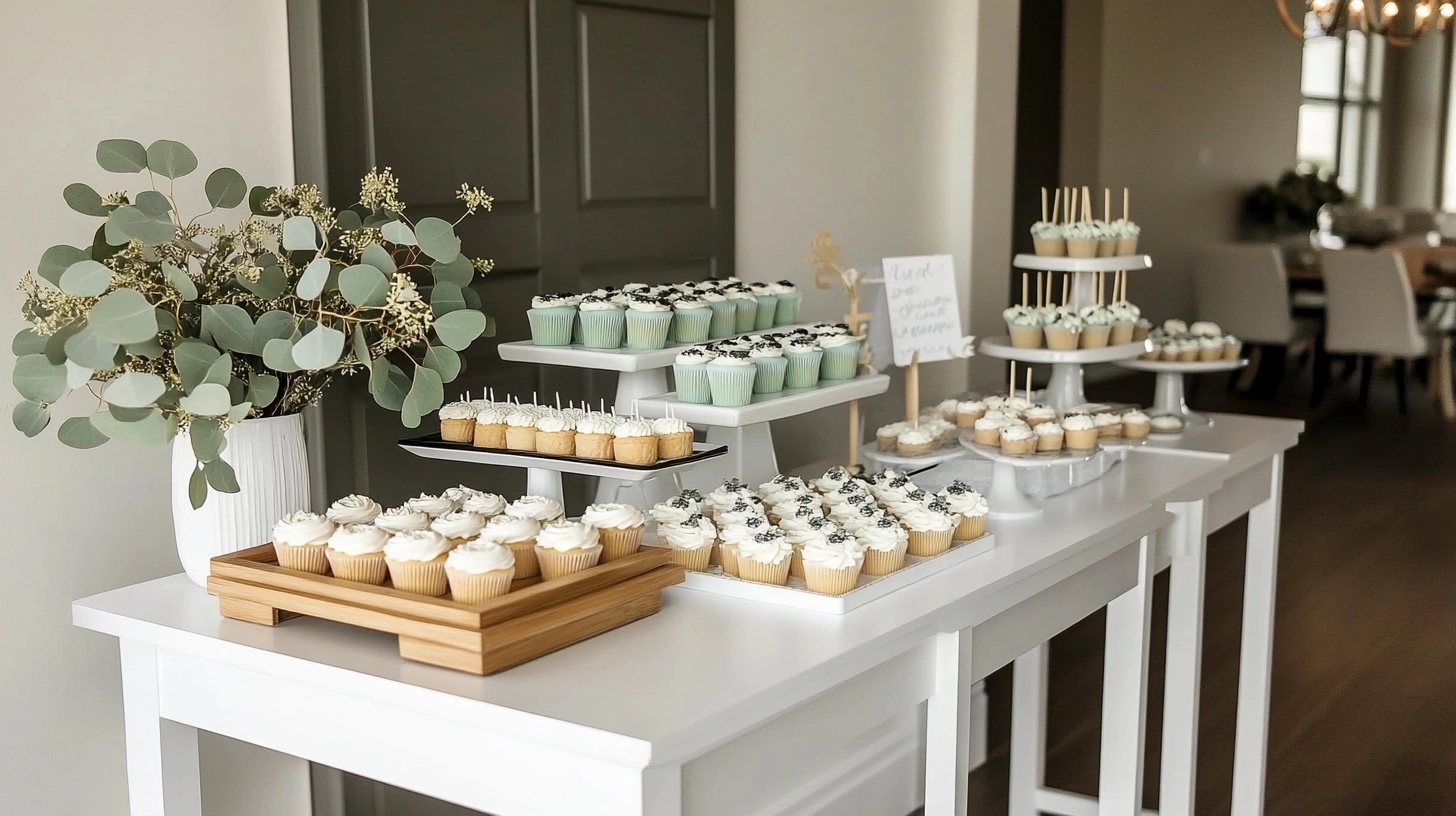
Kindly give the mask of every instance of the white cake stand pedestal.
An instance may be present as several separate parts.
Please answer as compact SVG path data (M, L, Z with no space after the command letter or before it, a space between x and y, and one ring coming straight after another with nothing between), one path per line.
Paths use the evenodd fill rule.
M961 445L972 453L993 463L992 482L987 498L990 518L1012 520L1033 518L1039 516L1043 511L1035 502L1023 495L1017 484L1017 470L1021 468L1067 466L1091 460L1098 455L1098 450L1082 452L1064 451L1054 454L1005 455L997 449L972 443L969 434L963 434L960 439Z
M1059 351L1043 348L1018 348L1012 345L1008 336L983 339L980 345L981 354L994 358L1018 361L1030 364L1051 366L1051 377L1045 390L1044 401L1060 412L1065 413L1088 402L1084 388L1083 367L1088 364L1116 362L1134 359L1148 350L1150 344L1146 340L1120 345L1068 351Z
M1245 359L1191 362L1154 361L1137 359L1116 362L1118 366L1134 370L1151 372L1156 374L1155 398L1149 412L1156 414L1169 414L1182 417L1188 425L1211 425L1213 420L1189 409L1185 399L1184 375L1235 371L1244 368L1249 363Z

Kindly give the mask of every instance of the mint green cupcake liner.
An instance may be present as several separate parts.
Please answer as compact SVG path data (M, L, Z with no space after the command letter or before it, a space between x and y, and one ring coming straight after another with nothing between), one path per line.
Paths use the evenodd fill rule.
M785 326L795 324L798 320L799 309L802 299L802 293L794 292L793 293L779 294L774 321L774 326Z
M823 356L823 351L816 350L811 353L786 353L785 357L787 364L784 387L794 389L809 388L817 385L820 378L821 363Z
M726 300L710 303L711 315L709 330L709 339L720 339L728 337L734 334L736 330L736 308L733 301Z
M577 310L570 306L539 309L528 309L528 318L531 330L533 344L544 346L566 346L571 344L573 331Z
M781 392L783 388L788 361L785 357L765 357L754 360L757 370L753 388L753 392L757 394L769 394Z
M751 401L754 382L756 378L756 365L732 366L716 366L710 362L707 373L712 405L733 407L747 405Z
M626 348L636 350L653 350L665 348L667 342L668 332L672 322L672 311L651 312L628 309L625 318L626 337L625 342Z
M821 379L839 381L853 379L856 375L861 343L857 341L846 345L825 349L820 374Z
M758 307L756 298L744 299L736 299L732 301L735 305L735 333L741 333L754 330Z
M710 388L708 379L707 364L693 365L685 365L673 364L676 392L679 400L686 403L701 404L707 404L712 401Z
M754 328L758 330L766 330L774 327L778 300L778 294L757 295L758 305Z
M679 310L674 313L672 336L675 342L689 344L706 342L709 338L711 323L713 316L711 309L704 309Z
M581 341L584 346L595 349L618 349L623 345L625 337L625 312L621 309L586 311L579 313L578 324L581 330Z

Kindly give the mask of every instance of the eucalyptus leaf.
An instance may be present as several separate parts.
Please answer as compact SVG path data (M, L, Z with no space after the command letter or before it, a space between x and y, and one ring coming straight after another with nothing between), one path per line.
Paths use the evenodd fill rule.
M422 362L423 365L437 372L444 383L450 383L458 377L462 367L461 358L458 353L444 346L433 346L427 349Z
M171 221L154 218L135 206L122 206L109 213L104 229L106 243L115 246L124 245L129 240L136 240L148 245L159 245L172 240L176 235L176 227Z
M270 186L253 186L248 193L248 202L250 212L255 215L266 216L276 216L281 214L279 210L267 207L264 202L276 193L277 188Z
M155 408L139 411L140 417L130 421L121 421L116 414L128 409L115 409L96 413L91 418L92 424L109 438L144 445L159 445L170 441L172 430L161 411Z
M163 222L171 222L173 209L172 205L165 195L155 190L144 190L137 194L133 203L137 208L155 220Z
M462 310L448 313L435 319L433 326L435 333L445 345L456 351L463 351L487 329L487 317L478 311Z
M320 296L328 279L330 270L330 264L327 258L318 257L308 264L300 278L296 287L297 296L304 300L314 300Z
M232 378L232 358L230 354L221 354L209 367L202 382L224 385L228 385Z
M307 216L292 216L283 221L282 237L281 244L284 249L292 251L314 250L318 249L316 224Z
M159 332L179 333L179 326L174 315L163 308L159 307L155 310Z
M214 417L226 416L232 404L229 392L225 386L214 383L203 383L179 400L179 407L190 414Z
M96 297L102 294L110 285L114 272L104 264L85 258L68 267L60 277L59 287L67 294L79 297Z
M184 145L178 142L167 140L159 140L152 143L146 150L147 167L158 174L171 179L183 177L197 169L198 161L194 153Z
M277 264L262 266L258 281L250 281L239 276L238 283L263 300L274 300L284 293L288 287L287 276Z
M50 420L50 412L44 405L30 400L22 400L15 405L12 411L12 421L15 427L28 437L34 437L46 428Z
M66 390L67 384L66 370L64 365L55 365L43 354L27 354L17 358L13 370L12 381L16 390L25 398L43 403L53 403L62 397Z
M44 354L47 338L38 334L32 329L23 329L13 338L11 348L14 355L18 357L31 354Z
M371 359L367 341L361 324L355 323L353 327L351 339L352 343L352 349L355 359L362 364L368 365Z
M272 339L265 344L262 356L264 363L269 369L283 373L291 373L299 371L300 367L292 355L292 343L287 339Z
M126 354L135 357L151 360L158 359L165 355L165 350L157 340L154 338L150 340L134 344L126 344L124 348Z
M434 260L447 263L454 261L459 256L461 243L450 223L437 217L425 217L417 223L414 230L418 246Z
M147 154L145 148L136 141L124 139L109 139L99 142L95 153L97 162L102 169L116 173L137 173L147 168Z
M119 406L111 406L108 413L118 423L132 423L145 421L157 414L157 408L150 406L139 408L127 408Z
M489 315L485 315L486 319L486 327L482 335L484 337L495 337L497 332L495 318Z
M278 339L290 340L297 329L297 320L291 313L281 310L271 310L259 316L256 323L253 334L254 345L252 354L261 354L263 348L269 340Z
M107 403L126 408L143 408L152 405L166 390L166 385L162 378L154 374L135 372L127 372L106 384L103 396Z
M416 367L413 383L401 409L401 421L408 427L418 427L422 418L440 408L444 399L443 383L439 374L431 368Z
M202 330L210 335L220 349L242 353L251 353L254 327L251 319L243 308L234 304L210 304L202 306Z
M247 395L248 401L253 405L260 408L265 408L272 404L277 396L280 383L279 378L271 374L253 374L249 379Z
M181 379L184 390L189 392L204 382L210 368L222 355L218 350L209 344L198 340L185 340L178 344L173 351L174 363Z
M190 475L188 490L190 504L194 510L200 509L205 503L208 493L208 486L205 474L200 464Z
M251 402L245 400L234 404L227 415L228 421L235 424L240 423L247 418L253 407Z
M193 301L199 296L195 283L183 269L173 264L164 262L162 266L165 279L169 285L176 289L185 301Z
M78 182L66 186L63 191L63 197L68 206L73 210L79 213L90 216L105 217L111 211L103 203L101 195L88 185Z
M65 341L64 348L67 359L79 365L96 370L108 369L113 367L115 356L119 349L117 344L101 338L89 324Z
M76 449L90 449L106 443L109 439L92 424L89 417L73 417L64 421L58 430L58 438L63 444Z
M226 494L234 494L241 491L234 470L225 460L220 458L204 463L203 468L208 485L213 489Z
M65 343L73 336L81 331L85 325L84 321L78 319L60 328L47 339L44 354L53 365L63 365L66 361Z
M360 257L361 262L374 267L386 275L391 275L397 271L397 266L388 250L377 244L371 244L362 250Z
M89 318L91 327L102 339L118 344L139 343L156 338L158 329L155 307L139 292L133 289L119 289L102 297L91 310Z
M86 257L104 263L108 261L117 254L125 247L127 242L123 240L116 244L110 243L106 237L108 230L107 223L103 223L93 234L93 240L87 251Z
M339 288L341 293L348 302L357 307L381 307L387 302L390 286L388 278L374 266L362 264L347 267L339 275Z
M76 390L85 386L94 374L94 370L77 364L70 360L66 360L64 366L66 373L66 387L71 390Z
M81 249L67 245L57 245L49 248L44 252L36 271L41 278L58 287L65 271L73 265L88 259L87 253Z
M446 314L468 308L461 289L456 285L449 283L441 283L435 285L431 290L430 301L433 313L436 318Z
M247 388L246 384L242 379L233 377L229 379L226 384L232 408L230 408L228 416L231 417L236 411L237 406L243 403L247 402Z
M232 168L225 167L214 170L208 177L204 186L206 197L212 206L224 209L231 209L241 204L248 192L247 184L240 173Z
M226 437L219 420L211 418L195 418L189 425L188 433L192 450L198 461L204 463L218 458L226 447Z
M343 332L327 326L320 325L302 337L293 347L292 355L294 360L303 370L323 370L335 365L342 355L345 339Z
M392 221L382 226L381 232L384 239L398 245L413 246L417 243L413 230L406 224L400 221Z
M480 296L473 288L467 286L462 289L462 296L466 304L466 308L477 311L481 310L482 304ZM489 327L486 331L490 332ZM488 332L487 336L490 336Z
M377 404L388 410L400 411L411 386L411 381L405 373L386 358L375 358L371 366L369 385L370 391Z
M474 273L474 268L469 259L462 255L457 255L455 259L448 263L437 261L430 266L436 283L451 283L462 288L467 287L473 279Z
M355 210L346 209L339 211L336 215L337 226L341 230L350 232L358 230L362 227L362 220L359 214Z

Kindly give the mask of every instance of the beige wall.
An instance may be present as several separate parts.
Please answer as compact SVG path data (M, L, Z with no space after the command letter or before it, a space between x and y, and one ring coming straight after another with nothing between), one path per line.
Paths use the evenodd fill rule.
M840 291L813 291L811 269L802 261L812 237L821 230L832 230L851 265L864 269L890 256L949 253L955 257L963 314L999 312L1005 301L1011 191L1016 14L997 4L958 0L738 0L737 13L737 273L748 280L791 278L807 289L802 313L809 319L839 319L846 307ZM776 425L777 451L785 468L844 454L846 410L838 407ZM927 401L965 388L970 366L951 361L927 366L921 374ZM884 422L903 411L898 384L891 395L864 403L871 422ZM991 330L968 322L968 332ZM987 256L996 264L980 272Z
M1194 307L1189 267L1195 249L1204 242L1236 238L1237 206L1243 191L1293 165L1300 93L1301 47L1274 18L1267 0L1221 0L1215 14L1204 4L1158 0L1077 0L1068 3L1063 140L1064 184L1132 189L1132 218L1143 227L1140 249L1154 256L1155 269L1131 278L1130 295L1149 317L1191 316Z
M111 4L75 0L9 4L0 39L0 74L8 78L0 95L6 128L0 175L0 245L7 256L0 293L0 328L6 341L22 328L15 282L53 243L87 243L98 222L67 210L60 193L67 183L85 180L104 194L136 180L104 173L93 162L95 143L103 138L178 139L195 149L204 169L230 163L251 181L292 179L292 157L284 0L134 0ZM3 557L8 578L0 600L0 650L6 657L0 685L0 795L5 813L106 815L127 813L116 641L71 627L69 603L74 598L179 571L171 532L167 450L129 448L115 442L91 451L71 451L53 438L58 419L40 439L27 440L12 429L8 417L17 397L9 383L9 360L0 396L6 421L0 437L0 512L7 521ZM205 772L210 782L209 814L279 812L306 797L305 779L269 792L262 802L229 795L221 773L236 777L234 764L257 761L258 752L211 740L204 747ZM78 396L62 410L85 409ZM192 207L202 199L188 187Z

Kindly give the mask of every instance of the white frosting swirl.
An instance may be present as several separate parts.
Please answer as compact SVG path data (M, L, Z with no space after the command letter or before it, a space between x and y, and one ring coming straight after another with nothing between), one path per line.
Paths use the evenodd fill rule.
M632 505L617 503L601 503L588 506L581 517L582 522L598 529L630 529L645 525L645 517L641 510Z
M422 562L432 561L452 548L448 538L441 534L430 530L414 530L395 533L384 546L384 553L387 559L395 561Z
M337 524L364 524L371 523L381 512L380 506L369 497L357 494L351 494L336 501L330 506L326 514L329 519Z
M1090 430L1096 427L1092 417L1082 414L1065 416L1061 424L1066 431L1079 431Z
M455 402L444 405L439 409L438 414L440 419L449 419L453 420L466 419L472 419L476 416L477 412L473 405L468 402Z
M678 549L695 550L711 544L716 539L717 531L713 523L704 516L695 514L679 522L674 522L660 526L661 537L672 547Z
M466 498L462 503L460 509L488 518L499 515L504 512L507 504L502 496L495 494L482 492Z
M675 417L665 417L654 420L652 424L655 433L659 435L676 434L687 432L691 432L691 426L684 421Z
M433 518L446 514L456 509L455 502L442 496L427 494L421 494L420 496L410 499L406 503L407 507L425 513Z
M474 537L480 533L486 524L486 519L480 515L467 511L462 510L450 512L436 518L431 524L431 529L453 539L466 539Z
M347 555L358 556L381 552L390 538L389 533L371 524L358 523L339 526L329 538L328 545L331 549Z
M987 515L989 508L985 498L979 493L975 491L969 491L964 493L943 493L938 494L940 498L944 499L952 511L966 517L975 517Z
M575 421L577 434L602 435L611 435L618 424L617 420L609 415L594 415L590 414Z
M516 562L513 551L497 543L489 541L474 541L451 550L446 561L446 568L470 574L479 574L504 570L512 568Z
M831 543L826 537L823 541L810 542L803 547L802 556L805 562L819 565L832 569L850 569L861 563L864 556L857 546Z
M508 515L532 519L538 522L543 523L563 518L564 514L562 505L557 501L548 497L528 495L524 496L509 504L504 512Z
M692 503L685 499L673 498L655 505L649 512L653 520L660 525L681 522L698 513L699 508L692 506Z
M652 436L656 433L651 422L644 419L629 419L616 427L613 432L616 438L632 438Z
M878 552L890 552L894 550L907 540L908 536L903 527L892 521L887 523L879 522L862 526L854 532L857 541L861 548L874 550Z
M762 564L779 564L792 555L793 549L780 531L770 530L738 543L738 558L746 558Z
M405 505L386 510L379 514L374 521L378 527L392 533L426 530L432 520L428 514Z
M552 433L575 430L576 423L571 419L560 414L553 413L537 419L535 424L538 431Z
M955 519L948 515L930 510L922 507L918 507L900 516L900 521L907 529L919 532L936 532L950 530L956 526Z
M535 538L541 528L539 522L532 518L507 515L499 515L489 519L479 534L479 540L507 544L523 542Z
M562 520L549 523L542 527L536 538L537 545L543 548L563 552L590 549L598 545L599 537L597 529L581 522Z

